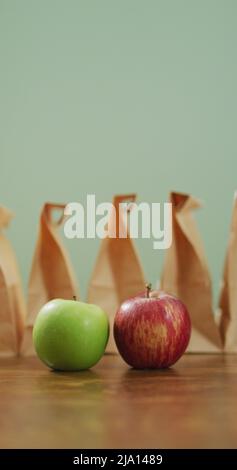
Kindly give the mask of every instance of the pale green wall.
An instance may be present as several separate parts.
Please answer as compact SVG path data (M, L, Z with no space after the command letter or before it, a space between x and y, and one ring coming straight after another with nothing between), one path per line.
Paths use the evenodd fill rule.
M25 282L28 275L34 246L39 209L45 200L60 201L85 200L86 193L96 193L99 201L110 200L114 193L137 191L141 200L154 201L166 200L169 189L188 191L206 201L205 209L199 213L198 217L217 291L227 238L233 192L237 185L237 149L236 134L237 100L236 86L237 82L237 0L0 0L0 202L15 210L16 216L9 233L16 250ZM99 241L67 241L83 292L94 262ZM146 240L138 243L147 277L154 282L161 268L161 254L153 251L151 242Z

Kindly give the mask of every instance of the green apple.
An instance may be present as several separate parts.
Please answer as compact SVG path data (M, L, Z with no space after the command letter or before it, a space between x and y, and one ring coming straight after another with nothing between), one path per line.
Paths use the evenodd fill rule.
M98 362L104 353L107 343L109 335L109 324L107 316L101 308L95 305L72 300L54 299L43 306L37 316L33 330L33 341L36 352L39 358L49 367L56 370L82 370L90 368Z

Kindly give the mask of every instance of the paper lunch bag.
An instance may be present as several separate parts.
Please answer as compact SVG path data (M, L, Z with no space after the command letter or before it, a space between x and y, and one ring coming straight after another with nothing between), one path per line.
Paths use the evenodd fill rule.
M198 200L187 194L177 193L173 192L170 197L173 212L172 219L172 244L166 253L163 271L161 279L161 289L167 292L175 295L181 299L187 307L191 317L192 325L192 333L188 349L189 352L220 352L223 347L219 330L215 320L212 305L212 296L211 281L202 244L195 221L192 214L193 210L202 206Z
M34 352L32 341L32 331L35 319L41 307L47 302L55 298L73 299L75 295L78 299L78 291L74 274L68 255L64 247L59 234L59 228L65 220L64 212L65 204L60 204L46 203L43 207L40 218L39 232L34 255L29 282L28 295L28 315L22 350L22 354L31 356ZM56 211L61 213L59 219L55 221L54 215Z
M113 325L115 314L117 310L123 301L145 290L145 280L141 265L132 240L124 224L123 218L119 212L119 204L125 202L134 202L137 196L133 194L127 195L114 196L113 203L116 214L116 220L110 220L111 224L115 223L118 228L118 222L125 232L128 238L119 238L118 233L114 239L107 236L102 240L99 252L91 279L89 284L88 295L88 302L97 304L108 314L110 322L110 336L106 352L118 352L113 337Z
M237 194L235 194L231 225L224 270L222 287L219 304L221 311L220 329L225 351L230 352L237 352Z
M13 214L7 209L1 206L0 209L0 357L14 356L18 354L23 333L26 309L21 282L17 264L13 250L10 243L4 235L4 230L9 224L13 216Z

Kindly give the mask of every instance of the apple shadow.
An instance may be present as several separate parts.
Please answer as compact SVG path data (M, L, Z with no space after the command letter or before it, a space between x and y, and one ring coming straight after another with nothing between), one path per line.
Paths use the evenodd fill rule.
M82 400L86 397L93 400L95 395L101 396L104 392L105 387L99 372L93 370L77 371L66 371L50 370L42 376L35 377L32 383L32 386L35 393L39 393L46 398L53 395L59 398L64 396L73 398L78 397L79 392Z
M117 391L119 395L125 397L130 400L134 400L134 391L136 391L136 400L142 403L151 401L160 394L166 392L168 386L169 387L177 388L177 378L180 377L180 373L173 368L159 369L139 369L129 368L120 376L120 380L117 386Z
M175 369L171 367L159 369L151 369L147 368L141 369L137 369L130 367L123 375L123 377L129 378L133 379L135 377L150 378L158 377L160 376L165 377L163 376L169 377L174 376L172 377L178 376L180 375L178 371Z
M94 370L90 369L80 370L64 370L54 369L50 369L50 373L56 376L71 377L75 378L78 377L92 380L101 378L100 377L100 374Z

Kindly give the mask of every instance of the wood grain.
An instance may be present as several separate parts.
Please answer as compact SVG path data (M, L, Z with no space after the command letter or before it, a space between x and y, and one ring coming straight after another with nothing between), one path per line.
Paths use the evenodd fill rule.
M237 447L237 355L217 355L185 355L172 369L161 371L136 371L128 368L118 356L105 356L96 367L89 371L73 373L58 373L50 371L35 358L25 359L8 359L0 361L0 423L1 427L0 448L164 448L219 448Z

